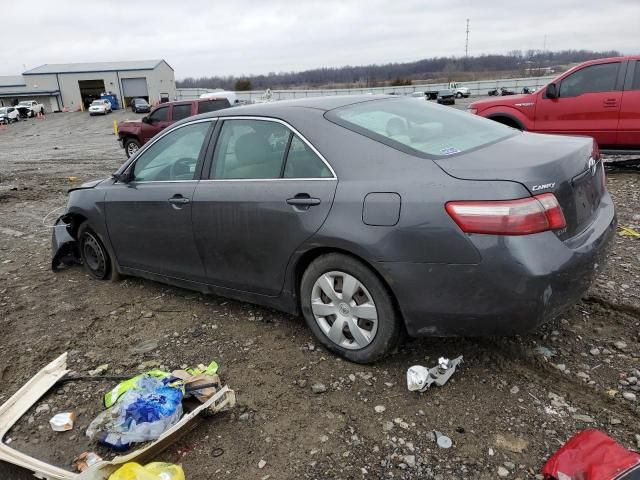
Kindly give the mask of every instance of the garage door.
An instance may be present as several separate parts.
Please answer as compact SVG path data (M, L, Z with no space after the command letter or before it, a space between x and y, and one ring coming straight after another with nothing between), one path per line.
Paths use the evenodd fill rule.
M147 82L145 77L140 78L122 78L121 81L122 81L123 95L125 97L148 97Z

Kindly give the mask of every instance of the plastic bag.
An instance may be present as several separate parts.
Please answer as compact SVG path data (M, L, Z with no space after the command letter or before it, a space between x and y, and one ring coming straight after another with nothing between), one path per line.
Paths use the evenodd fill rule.
M110 408L99 414L91 423L87 429L87 436L117 450L127 450L131 443L148 441L157 439L164 432L179 421L183 414L182 403L183 393L181 388L169 386L167 378L142 377L138 381L135 388L128 390L118 398L117 402Z
M150 463L143 467L139 464L134 462L130 462L125 464L109 476L108 480L185 480L184 472L180 465L168 464L170 463L156 462Z

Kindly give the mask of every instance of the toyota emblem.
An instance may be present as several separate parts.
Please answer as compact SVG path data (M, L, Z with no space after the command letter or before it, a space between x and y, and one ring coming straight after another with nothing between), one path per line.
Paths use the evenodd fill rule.
M592 176L594 176L596 173L596 161L594 158L590 158L588 162L588 168L590 171Z

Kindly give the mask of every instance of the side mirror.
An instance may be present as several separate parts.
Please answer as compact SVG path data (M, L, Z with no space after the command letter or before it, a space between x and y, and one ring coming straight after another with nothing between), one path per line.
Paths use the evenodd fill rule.
M558 88L556 84L555 83L551 83L547 86L546 91L546 97L550 99L554 99L558 98Z
M149 117L148 116L144 116L141 120L143 123L150 124L151 122Z
M112 174L112 178L117 182L122 183L128 183L130 179L130 175L126 172L122 172L124 173L116 173Z

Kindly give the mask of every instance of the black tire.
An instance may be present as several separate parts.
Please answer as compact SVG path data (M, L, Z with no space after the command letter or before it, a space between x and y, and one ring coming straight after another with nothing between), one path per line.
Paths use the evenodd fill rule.
M463 97L463 94L460 92L459 91L456 95L456 98L460 98L459 99Z
M99 280L108 280L117 281L120 277L108 252L98 236L86 221L78 228L77 235L80 255L85 271L92 277Z
M302 314L309 328L320 343L329 350L353 362L365 364L377 361L395 351L399 345L403 336L404 328L399 313L395 307L393 297L386 286L370 268L360 261L347 255L336 253L329 253L316 258L307 268L302 277L300 285L300 301ZM325 273L334 271L343 272L356 278L365 288L371 296L377 312L377 330L374 337L366 347L359 349L351 349L342 347L327 337L318 324L311 308L312 291L317 280Z
M132 155L138 150L139 150L141 146L140 142L136 139L132 138L128 138L124 143L124 148L128 159ZM131 150L135 147L135 151Z

